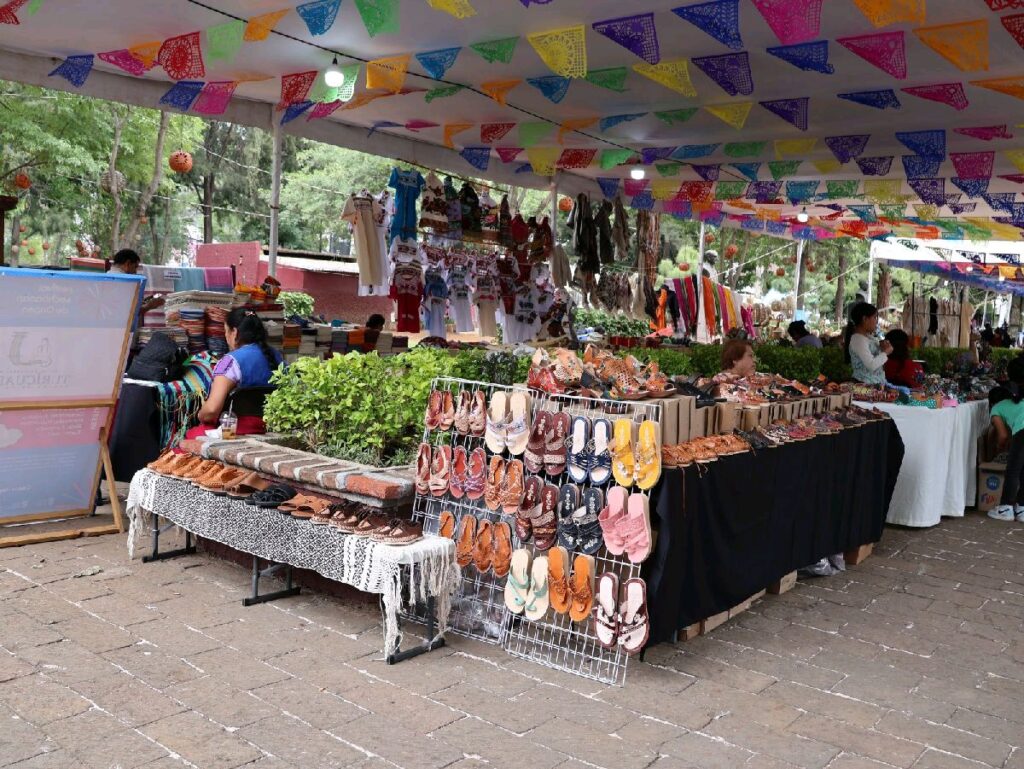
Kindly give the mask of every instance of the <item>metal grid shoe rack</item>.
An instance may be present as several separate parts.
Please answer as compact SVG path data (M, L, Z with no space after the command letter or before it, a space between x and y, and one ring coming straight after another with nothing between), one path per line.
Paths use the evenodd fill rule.
M472 563L461 570L462 576L453 600L448 629L454 633L488 643L499 644L510 654L548 667L610 684L624 684L629 656L619 649L605 650L597 642L593 612L584 623L573 622L567 614L560 614L550 609L541 621L532 621L508 611L504 602L505 578L496 578L491 570L481 574ZM519 386L510 387L454 378L438 378L433 383L433 389L451 392L457 406L460 390L483 391L489 405L494 392L528 392L531 399L531 415L543 411L568 413L572 417L603 418L612 423L619 418L630 418L637 424L645 420L660 421L661 406L641 401L607 401L577 396L549 394ZM483 500L455 499L448 494L441 497L416 494L413 520L421 520L426 533L438 534L441 514L445 509L453 513L458 524L464 515L474 515L478 520L507 521L513 530L513 548L532 547L534 556L546 554L534 547L533 542L521 543L515 535L514 518L488 509ZM607 571L617 574L620 585L628 579L640 576L640 565L631 563L625 556L612 556L603 545L594 556L594 578ZM423 441L433 446L463 446L468 453L485 443L483 437L463 436L453 428L447 431L425 431ZM572 482L567 470L557 476L541 475L542 480L557 486ZM600 487L604 493L616 484L613 477ZM577 485L581 493L595 484L588 481ZM570 568L577 553L569 551ZM506 459L521 458L512 456L506 451L503 455Z

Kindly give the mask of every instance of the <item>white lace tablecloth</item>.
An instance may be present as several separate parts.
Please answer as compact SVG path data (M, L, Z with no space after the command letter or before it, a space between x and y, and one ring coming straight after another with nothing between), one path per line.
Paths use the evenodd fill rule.
M977 474L977 440L990 420L987 401L976 401L961 404L954 408L933 409L892 404L860 404L868 407L875 406L891 415L904 443L905 455L887 516L887 523L917 527L930 527L938 524L943 516L962 517L966 507L975 505Z
M454 544L450 539L430 536L410 545L396 547L375 543L366 538L342 534L330 526L318 526L272 510L263 510L226 497L215 496L186 482L163 477L143 468L133 477L126 505L130 524L128 541L129 557L133 557L137 538L146 536L150 514L155 514L194 534L266 560L314 571L330 579L350 585L362 591L381 595L384 603L385 656L396 651L400 639L398 613L403 610L402 568L408 571L408 589L405 599L423 602L429 596L435 599L439 634L446 628L452 595L459 579Z

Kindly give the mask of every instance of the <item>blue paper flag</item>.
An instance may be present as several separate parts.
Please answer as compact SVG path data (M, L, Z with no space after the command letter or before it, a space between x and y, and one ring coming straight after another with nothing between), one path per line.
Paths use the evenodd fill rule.
M606 117L601 119L599 125L599 129L602 133L622 123L632 121L643 117L648 113L637 113L623 114Z
M171 87L160 99L159 103L183 111L187 111L195 101L204 87L205 83L201 81L179 81L171 86Z
M294 103L286 107L279 124L284 125L296 119L302 115L313 106L313 102L308 100L300 102Z
M424 69L432 78L439 79L443 79L447 71L455 62L461 50L460 46L416 54L416 58Z
M759 162L752 162L750 163L742 163L732 164L733 169L734 168L747 178L753 182L757 182L759 170L762 164Z
M954 176L951 180L953 184L963 191L969 198L977 198L982 196L987 193L990 181L991 180L986 178L976 179L964 179Z
M797 240L816 240L816 234L813 227L804 226L802 227L794 227L792 230L793 237Z
M617 195L620 182L618 178L599 177L597 180L600 187L605 198L613 198Z
M532 165L529 163L524 163L517 167L514 172L515 174L528 173L532 173L533 171Z
M808 180L804 181L793 181L785 183L786 196L789 201L793 205L811 200L815 193L819 184L819 180Z
M945 158L946 152L946 132L940 129L910 132L896 132L896 138L914 153L918 155Z
M381 120L379 121L375 121L369 129L367 135L368 138L381 129L401 126L402 124L387 120Z
M771 235L782 236L786 234L789 225L783 221L766 220L765 225L767 233Z
M660 160L663 160L673 156L674 151L676 151L677 147L662 147L658 148L642 148L642 163L645 165L650 165Z
M943 205L945 201L945 179L941 178L934 178L930 179L908 179L907 183L918 195L922 202L935 205Z
M843 136L826 137L824 141L826 145L840 163L844 164L857 157L863 153L870 138L870 135L847 135Z
M854 92L836 94L839 98L878 109L900 109L902 106L894 90L890 89Z
M872 203L871 205L852 205L848 206L849 210L859 217L865 223L877 223L877 216L875 207Z
M720 145L716 143L714 144L692 145L686 145L678 147L671 155L672 159L682 160L705 157L714 153Z
M316 36L323 35L332 27L335 21L341 4L341 0L315 0L296 7L296 11L306 24L311 35Z
M943 161L942 157L936 157L916 155L903 155L902 161L907 178L927 178L936 176L938 173Z
M649 211L654 208L654 202L651 190L643 190L635 196L633 196L630 202L630 208Z
M1015 198L1015 193L1010 192L1000 193L989 193L985 192L982 196L985 201L992 209L1002 211L1011 214L1013 213L1013 206Z
M708 224L718 227L722 226L726 216L725 212L718 211L711 213L706 212L701 214L701 220Z
M825 74L834 74L834 68L829 61L829 44L827 40L818 41L785 46L769 47L766 52L805 71L814 71Z
M466 147L461 150L459 154L472 166L481 171L487 171L490 159L490 148L485 146L475 146L473 147Z
M752 94L754 88L750 66L749 55L745 52L712 56L698 57L690 59L694 64L712 79L731 96Z
M564 98L571 83L570 78L553 75L540 77L528 78L527 83L536 88L547 98L554 103L560 103Z
M690 167L705 181L718 181L720 174L720 164L702 165L698 164L694 164Z
M741 228L750 231L764 231L765 227L765 220L755 216L745 216L741 222Z
M743 48L740 26L739 0L712 0L708 2L703 2L672 9L674 13L735 51Z
M876 157L861 157L856 159L856 162L863 174L867 176L884 176L889 173L893 160L893 156L880 156Z
M83 55L69 56L56 68L50 72L49 76L59 76L66 80L79 89L85 83L93 68L94 58L93 54Z

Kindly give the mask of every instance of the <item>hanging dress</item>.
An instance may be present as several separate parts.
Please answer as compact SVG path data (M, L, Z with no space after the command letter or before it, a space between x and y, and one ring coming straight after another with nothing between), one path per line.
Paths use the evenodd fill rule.
M389 179L389 186L395 190L395 212L392 220L391 233L392 238L415 238L417 233L417 202L425 184L425 180L417 170L404 171L394 168Z

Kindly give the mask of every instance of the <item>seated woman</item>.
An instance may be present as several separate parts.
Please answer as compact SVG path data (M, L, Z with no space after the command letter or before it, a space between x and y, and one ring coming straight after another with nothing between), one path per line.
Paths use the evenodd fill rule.
M909 336L903 331L899 329L894 329L885 334L885 340L891 344L892 351L884 365L885 379L892 384L913 389L922 386L924 372L922 366L911 359L909 349Z
M865 384L884 385L886 379L884 366L892 349L891 344L887 341L878 342L875 337L878 319L878 311L874 306L865 302L860 302L852 308L849 321L845 331L845 360L851 364L854 380Z
M721 356L722 374L728 374L738 378L747 377L756 373L756 362L752 344L748 340L740 339L730 339L723 346Z
M220 417L226 406L229 394L235 389L265 386L269 384L272 374L282 362L281 355L267 345L267 331L255 312L241 308L234 308L227 316L225 322L225 336L231 352L223 357L217 364L213 372L213 380L210 392L198 413L200 424L188 431L187 438L197 438L203 436L207 430L218 426ZM240 416L235 434L241 435L266 433L266 428L262 418L254 416Z

